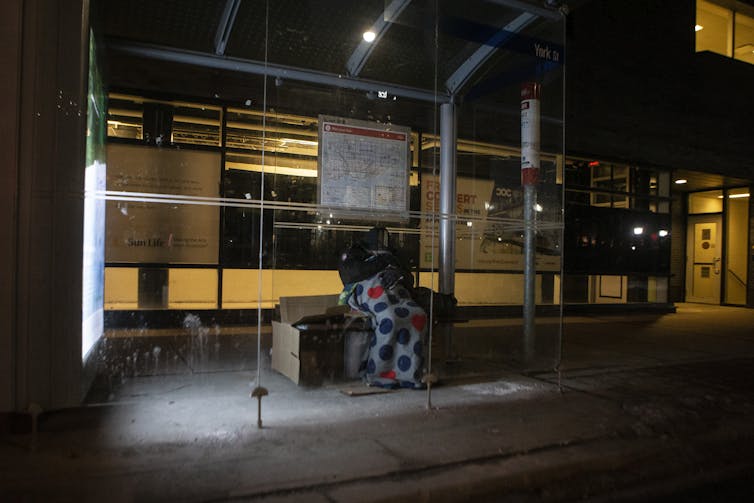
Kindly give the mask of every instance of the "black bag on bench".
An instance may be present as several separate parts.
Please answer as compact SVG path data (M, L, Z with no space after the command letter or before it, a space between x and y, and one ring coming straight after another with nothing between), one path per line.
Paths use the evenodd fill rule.
M457 300L454 295L434 292L429 288L425 287L415 287L412 292L412 296L417 303L422 307L428 316L431 312L434 321L452 318L455 313L455 308L457 304ZM430 302L432 310L430 312Z

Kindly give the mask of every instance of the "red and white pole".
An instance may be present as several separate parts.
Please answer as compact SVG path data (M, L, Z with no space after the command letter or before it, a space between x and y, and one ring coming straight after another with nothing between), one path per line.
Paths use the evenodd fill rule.
M524 297L523 301L524 333L523 347L526 363L532 363L535 356L536 248L536 212L535 208L537 201L536 187L539 180L540 156L540 84L531 82L522 83L521 92L521 179L523 191L523 215L524 237L523 245L524 265Z
M523 186L538 184L540 161L540 84L531 82L522 84L521 92L521 178Z

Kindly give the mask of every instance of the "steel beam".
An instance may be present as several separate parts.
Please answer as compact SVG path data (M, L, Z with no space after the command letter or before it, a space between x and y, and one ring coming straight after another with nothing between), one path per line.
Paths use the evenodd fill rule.
M201 52L177 49L166 47L109 40L107 46L112 50L134 56L151 59L192 65L249 74L277 77L284 79L373 92L386 92L391 95L427 102L442 104L450 101L450 97L443 93L436 94L428 90L374 81L348 77L340 75L272 64L239 58L234 58Z
M455 71L447 80L445 85L446 89L450 95L455 95L468 81L485 62L492 56L505 41L519 32L535 20L538 19L536 15L528 12L524 12L515 19L506 25L484 44L462 64Z
M559 10L555 9L550 9L532 4L522 0L487 0L488 2L530 13L534 14L539 17L545 18L550 20L557 21L561 20L561 14Z
M375 33L376 37L374 41L370 42L362 40L349 58L346 66L349 76L353 77L357 77L360 73L374 49L392 24L390 21L396 19L410 2L412 0L393 0L380 17L371 25L371 31Z
M215 38L215 55L224 55L227 44L240 6L241 0L227 0L217 30Z

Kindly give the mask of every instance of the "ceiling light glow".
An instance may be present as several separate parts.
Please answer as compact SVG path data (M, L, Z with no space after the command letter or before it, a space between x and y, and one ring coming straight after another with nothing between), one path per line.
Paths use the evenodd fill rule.
M643 227L634 227L633 231L634 235L639 235L643 234L644 230Z
M687 180L685 179L678 179L674 181L676 182L675 183L680 185L681 184L686 184L687 182Z
M363 38L366 42L370 43L374 41L376 37L376 35L373 31L369 30L363 33Z

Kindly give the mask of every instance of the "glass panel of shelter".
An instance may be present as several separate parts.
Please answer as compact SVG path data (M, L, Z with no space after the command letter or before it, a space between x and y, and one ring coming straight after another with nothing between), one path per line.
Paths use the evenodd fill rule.
M523 277L519 115L488 113L483 87L477 89L481 106L458 107L458 123L496 119L499 130L476 131L458 144L458 197L450 211L442 216L430 195L440 179L440 111L437 102L388 93L328 88L333 97L298 109L290 96L297 92L321 97L321 85L287 81L278 86L270 76L252 79L257 88L265 90L265 99L242 108L112 94L107 127L113 148L108 191L109 258L105 275L105 305L108 310L107 357L111 382L137 376L221 370L273 370L275 350L270 319L281 319L281 299L339 293L343 286L337 272L339 253L374 225L385 225L419 283L438 291L439 221L445 218L455 223L455 292L459 305L499 317L505 305L520 306ZM404 127L409 129L404 208L351 207L322 203L322 124L329 116L337 123L383 132ZM551 60L510 50L497 63L499 71L509 66L529 69L532 81L550 77L543 91L543 109L551 120L542 124L543 146L536 237L536 303L554 305L560 304L560 245L562 226L562 104L561 67ZM437 358L464 360L469 371L485 357L488 371L525 363L521 327L482 334L467 316L447 334L455 343L451 352L438 353ZM555 368L559 361L560 325L537 322L536 355L542 368ZM434 55L425 56L431 68L438 69L437 54L458 50L458 34L440 34ZM519 109L520 80L503 82L502 109ZM559 22L546 21L538 41L558 48L563 31ZM523 13L500 8L501 19L518 19ZM406 75L395 74L380 75L385 82L405 82ZM144 155L145 164L128 167L130 154ZM182 331L164 332L177 318ZM352 163L371 163L372 158L351 157ZM323 377L343 377L342 368ZM115 253L118 246L131 250L120 255ZM156 344L154 335L169 337ZM184 168L177 175L168 166ZM311 114L319 109L326 117Z

